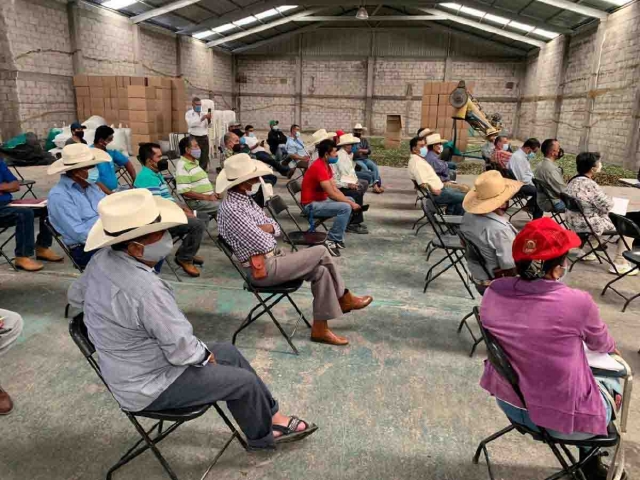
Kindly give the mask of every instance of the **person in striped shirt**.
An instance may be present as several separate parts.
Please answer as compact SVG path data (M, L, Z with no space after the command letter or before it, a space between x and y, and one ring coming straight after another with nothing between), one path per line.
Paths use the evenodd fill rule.
M216 194L207 174L199 165L199 159L201 155L201 151L196 139L190 135L182 139L179 143L179 150L181 157L177 164L175 179L176 179L177 192L183 197L186 203L192 210L205 213L210 217L215 217L218 209L220 197Z

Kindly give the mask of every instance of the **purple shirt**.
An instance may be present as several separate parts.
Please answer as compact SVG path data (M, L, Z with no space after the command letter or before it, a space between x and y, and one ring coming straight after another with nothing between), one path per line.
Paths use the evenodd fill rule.
M443 183L450 182L448 163L440 159L440 157L432 149L427 153L426 160L432 167L436 173Z
M580 290L570 288L560 282L545 280L529 282L515 278L502 278L493 282L482 298L481 315L483 326L494 335L505 351L519 378L519 385L526 402L529 414L535 424L567 434L579 432L601 435L607 434L607 418L600 392L587 361L583 346L583 340L591 350L606 353L614 351L615 344L600 316L597 306L589 294ZM513 405L523 407L512 388L495 370L489 362L485 360L485 369L480 385L491 394Z

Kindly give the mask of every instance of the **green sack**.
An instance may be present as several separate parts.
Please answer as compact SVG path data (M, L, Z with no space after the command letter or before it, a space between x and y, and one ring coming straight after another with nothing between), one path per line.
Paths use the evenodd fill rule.
M3 148L8 149L12 149L20 145L26 144L26 134L20 134L10 139L6 142L3 144Z
M62 133L62 129L58 128L53 128L49 130L49 132L47 138L45 142L45 150L47 151L57 147L53 141L58 134Z

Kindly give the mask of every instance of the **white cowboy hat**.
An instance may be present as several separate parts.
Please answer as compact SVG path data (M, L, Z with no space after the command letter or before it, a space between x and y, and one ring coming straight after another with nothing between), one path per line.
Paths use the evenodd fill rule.
M357 123L354 127L353 130L367 130L367 128L362 126L362 124L361 123Z
M242 153L230 157L225 160L223 169L218 176L216 180L216 193L221 194L227 190L244 182L250 179L272 174L273 173L269 167L263 163L252 159L248 154Z
M446 140L441 138L440 134L436 133L435 133L428 135L426 138L426 144L427 146L440 144L445 143L448 141Z
M339 142L337 146L339 147L347 145L351 145L360 143L360 139L356 137L352 134L348 133L348 134L343 135L339 138Z
M494 211L515 195L523 185L523 183L505 178L496 170L492 170L483 173L476 179L473 190L469 191L464 198L463 205L464 210L473 214L486 214Z
M90 231L85 246L85 251L90 251L120 243L187 223L187 219L185 213L175 202L152 195L148 189L143 188L129 190L112 194L102 199L98 205L99 218Z
M90 148L87 144L78 143L65 146L62 151L61 159L56 161L48 167L47 172L50 175L57 174L77 169L93 166L99 163L104 163L112 161L111 156L104 151L96 148Z
M326 129L320 129L313 133L312 137L312 141L309 144L309 146L314 146L323 141L328 139L332 139L336 136L336 132L327 132Z
M421 130L418 135L419 138L423 138L427 137L434 131L430 130L432 129L426 128L422 130Z

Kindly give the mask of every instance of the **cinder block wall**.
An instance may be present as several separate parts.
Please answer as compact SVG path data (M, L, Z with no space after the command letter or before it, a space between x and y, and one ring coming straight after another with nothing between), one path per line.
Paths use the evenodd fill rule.
M232 57L206 48L203 42L187 37L178 38L170 32L145 26L136 27L125 17L116 13L80 2L69 5L66 0L12 0L0 3L0 134L4 140L20 132L33 131L42 138L53 125L68 124L76 119L76 108L72 85L72 75L81 73L93 75L166 76L183 76L189 86L189 94L212 99L224 108L230 108L232 91ZM77 20L76 38L69 27L74 9ZM78 52L74 63L74 50Z

